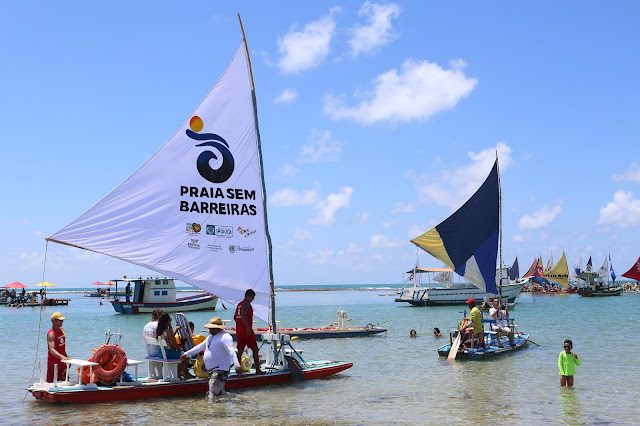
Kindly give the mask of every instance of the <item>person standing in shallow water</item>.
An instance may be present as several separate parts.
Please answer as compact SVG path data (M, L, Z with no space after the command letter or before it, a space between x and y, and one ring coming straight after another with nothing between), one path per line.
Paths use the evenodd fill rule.
M52 383L54 379L54 370L56 365L58 366L57 373L57 381L61 381L65 380L65 375L67 366L62 360L69 360L66 351L66 336L62 327L63 322L66 318L59 312L55 312L51 317L52 327L47 334L48 351L47 374L47 382Z
M558 363L560 378L560 382L561 386L565 386L572 387L574 383L575 365L580 366L580 361L577 354L571 352L572 348L572 341L568 339L564 341L563 350L559 355Z

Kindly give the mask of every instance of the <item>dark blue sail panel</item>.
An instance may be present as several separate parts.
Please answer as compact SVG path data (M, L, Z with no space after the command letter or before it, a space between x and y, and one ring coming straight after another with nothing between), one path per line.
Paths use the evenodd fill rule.
M509 271L509 278L511 281L515 281L519 276L519 268L518 259L517 256L512 266Z
M470 258L475 256L480 270L487 286L487 291L491 287L495 288L495 273L498 244L499 220L499 194L497 160L489 175L477 192L459 209L444 221L435 227L453 264L455 270L465 265Z

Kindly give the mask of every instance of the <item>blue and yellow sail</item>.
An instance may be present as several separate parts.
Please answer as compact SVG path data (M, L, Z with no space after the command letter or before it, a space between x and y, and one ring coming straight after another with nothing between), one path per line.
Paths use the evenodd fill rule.
M496 263L498 251L500 203L499 196L499 184L498 163L496 159L490 174L475 194L460 208L440 224L423 234L410 241L444 263L469 282L490 293L497 294L496 279Z

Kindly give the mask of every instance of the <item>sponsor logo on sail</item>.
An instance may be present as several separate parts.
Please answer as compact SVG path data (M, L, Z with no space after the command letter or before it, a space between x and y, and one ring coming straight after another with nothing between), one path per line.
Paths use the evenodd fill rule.
M229 238L233 237L233 228L229 226L213 225L206 224L206 235L213 235L224 238Z
M237 229L238 232L245 237L247 237L255 233L257 231L254 229L246 228L246 229L239 226Z
M255 251L254 247L248 246L242 246L234 245L230 245L229 248L230 253L245 252L251 252Z
M186 226L186 230L187 234L194 235L198 235L201 231L201 225L197 223L187 223Z
M199 240L197 239L191 239L187 242L187 246L192 249L196 249L199 250L200 248Z

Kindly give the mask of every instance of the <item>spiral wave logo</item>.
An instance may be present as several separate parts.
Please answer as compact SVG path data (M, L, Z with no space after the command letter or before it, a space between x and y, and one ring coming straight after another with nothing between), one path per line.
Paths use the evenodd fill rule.
M187 136L195 140L204 142L196 145L198 147L210 147L215 149L222 157L222 163L217 169L213 169L210 165L210 159L218 159L218 155L212 150L204 150L198 157L196 162L198 171L203 178L213 183L222 183L228 180L233 173L235 165L234 159L229 149L229 145L221 136L211 133L197 133L203 129L204 124L200 117L194 116L190 121L190 125L191 129L186 130Z

